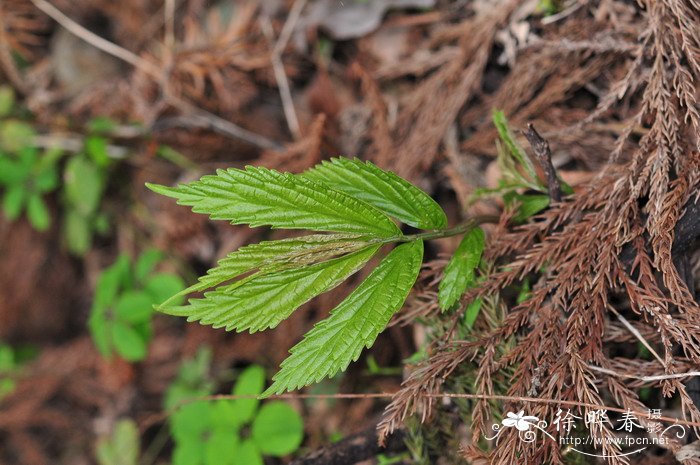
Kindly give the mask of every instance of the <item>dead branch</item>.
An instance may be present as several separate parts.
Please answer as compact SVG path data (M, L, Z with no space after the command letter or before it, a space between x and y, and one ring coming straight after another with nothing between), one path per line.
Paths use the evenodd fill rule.
M523 132L534 152L537 160L544 172L547 179L547 183L549 195L552 202L560 202L562 195L560 182L552 162L552 154L548 142L537 132L532 123L527 123L527 130Z

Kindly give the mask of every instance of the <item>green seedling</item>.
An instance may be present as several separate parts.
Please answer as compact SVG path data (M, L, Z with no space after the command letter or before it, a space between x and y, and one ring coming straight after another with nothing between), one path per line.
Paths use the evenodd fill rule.
M115 263L102 272L98 280L88 325L94 342L103 357L109 358L115 353L126 360L133 362L143 360L147 354L148 344L152 336L151 322L154 306L185 287L179 276L167 273L157 273L153 271L155 267L162 258L162 253L152 250L142 254L133 266L127 256L121 255Z

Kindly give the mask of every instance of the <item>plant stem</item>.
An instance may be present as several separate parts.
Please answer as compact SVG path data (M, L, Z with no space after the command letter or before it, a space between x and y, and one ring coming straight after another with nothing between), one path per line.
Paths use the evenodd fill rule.
M453 236L463 234L480 225L486 223L495 223L499 218L495 216L484 215L471 218L466 221L451 228L443 229L408 235L399 235L381 239L377 241L383 243L406 242L410 242L416 240L426 240L439 239Z

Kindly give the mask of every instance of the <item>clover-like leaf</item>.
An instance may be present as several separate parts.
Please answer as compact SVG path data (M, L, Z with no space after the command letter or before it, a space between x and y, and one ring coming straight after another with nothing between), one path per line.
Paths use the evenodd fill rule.
M235 385L232 393L237 396L258 396L263 392L265 384L265 371L260 365L252 365L244 370L238 378ZM240 398L233 401L233 406L236 413L237 420L242 424L247 423L253 418L259 404L259 400L255 397L250 398Z
M179 204L191 206L194 212L209 214L212 219L226 220L234 224L248 224L252 227L267 225L278 228L366 234L388 237L401 233L390 218L369 204L321 184L289 174L263 168L247 166L245 170L236 169L218 170L216 175L204 176L199 180L173 188L150 184L146 186L158 193L176 198Z
M364 347L371 347L379 333L385 328L394 313L400 309L408 295L417 277L422 262L423 243L420 239L400 245L391 251L362 283L342 302L332 311L330 316L319 323L305 335L304 339L290 350L291 355L282 363L280 372L275 375L273 385L265 391L264 396L299 388L333 375L339 371L346 369L351 361L356 361Z
M365 201L404 223L422 229L436 229L445 227L447 223L446 215L440 206L429 196L424 192L404 179L391 172L383 170L370 162L363 162L357 159L334 158L329 161L325 161L302 174L304 178L326 184L334 189L342 191L358 199Z
M303 439L304 433L303 421L297 412L289 405L283 402L276 401L264 404L253 422L251 429L251 437L262 453L266 455L277 456L283 456L291 453L298 449Z

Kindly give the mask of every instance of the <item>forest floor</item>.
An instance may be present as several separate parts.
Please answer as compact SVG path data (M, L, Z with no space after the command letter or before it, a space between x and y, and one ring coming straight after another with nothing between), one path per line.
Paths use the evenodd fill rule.
M561 178L576 191L600 172L614 151L620 160L630 159L635 144L619 145L620 136L640 139L647 131L641 121L629 130L627 123L641 104L639 91L605 107L611 86L626 76L640 52L638 39L648 24L639 8L628 1L484 0L460 1L428 0L292 0L286 1L0 0L0 134L3 156L32 145L48 158L52 148L61 148L54 165L56 181L40 196L47 210L0 216L0 338L11 361L0 368L12 383L0 400L0 464L94 464L97 442L110 435L119 419L133 418L140 435L139 465L169 462L174 445L167 432L164 398L182 364L207 346L213 355L205 377L216 380L214 393L229 393L237 375L248 365L262 365L270 377L299 338L352 288L353 280L305 306L275 330L262 333L230 333L156 314L146 355L137 362L102 355L96 347L88 327L100 274L123 254L134 260L152 247L165 253L158 269L192 282L229 252L250 242L286 236L282 233L214 222L145 189L145 182L168 184L190 181L217 169L253 165L298 173L331 156L360 157L410 180L438 200L453 225L470 215L499 215L503 206L499 200L469 201L477 188L496 188L502 173L496 159L498 134L492 122L493 110L503 110L523 147L530 147L521 132L531 122L550 143L553 163ZM396 392L402 384L403 365L426 341L424 327L394 325L344 374L308 390L319 394ZM290 399L304 419L305 438L295 457L377 424L388 399ZM431 244L425 253L430 260L452 252L458 243L448 238ZM95 168L87 174L69 170L73 157L88 157ZM75 176L94 176L97 186L78 186L78 195L70 195ZM29 139L21 139L15 121L30 127ZM78 205L89 192L98 192L92 206ZM73 214L83 215L80 226L70 227ZM288 463L292 457L268 459L268 463ZM600 107L594 121L579 125Z

